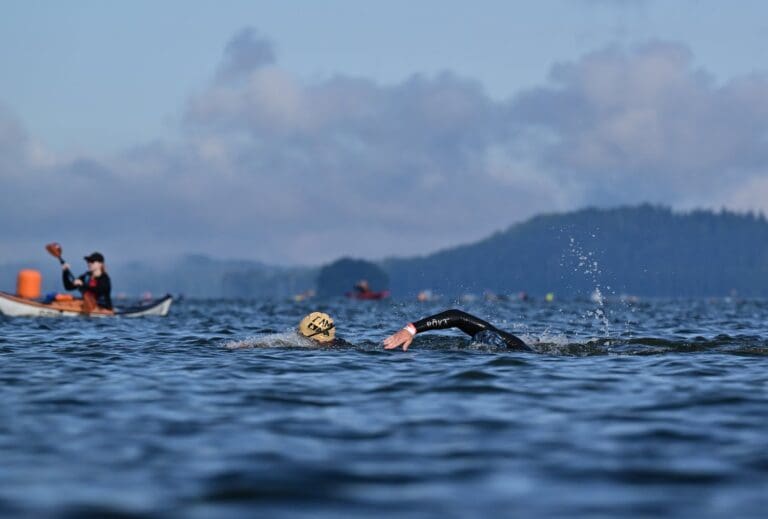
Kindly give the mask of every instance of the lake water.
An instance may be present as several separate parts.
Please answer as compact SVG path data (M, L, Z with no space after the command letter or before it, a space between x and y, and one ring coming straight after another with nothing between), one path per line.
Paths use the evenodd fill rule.
M245 301L181 301L167 318L123 319L0 319L0 516L242 517L244 513L268 517L766 517L768 496L768 301L717 300L584 301L362 302L342 300L302 303ZM408 322L449 307L459 307L521 336L539 352L534 354L501 351L473 343L456 330L419 335L408 353L383 351L379 341ZM303 315L316 308L331 313L348 347L309 348L291 331Z

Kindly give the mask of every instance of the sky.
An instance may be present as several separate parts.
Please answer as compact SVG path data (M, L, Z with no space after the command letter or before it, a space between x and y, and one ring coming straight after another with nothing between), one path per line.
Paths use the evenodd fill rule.
M109 261L171 258L192 253L286 265L318 265L343 256L374 259L418 255L483 238L537 214L650 202L684 210L699 208L766 211L768 202L768 3L752 0L727 3L715 0L603 0L362 2L349 0L305 1L76 1L4 0L0 30L0 264L40 257L45 243L58 240L75 257L99 249Z

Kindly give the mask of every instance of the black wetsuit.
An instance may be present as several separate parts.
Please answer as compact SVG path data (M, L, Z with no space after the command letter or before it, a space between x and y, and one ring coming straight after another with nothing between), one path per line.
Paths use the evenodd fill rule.
M522 351L534 351L517 337L507 332L498 329L489 323L465 312L455 309L451 309L432 316L427 317L412 323L417 333L431 330L453 328L457 328L469 335L478 342L493 344L502 342L507 348Z
M101 276L97 277L93 277L89 271L78 277L84 284L78 287L73 282L73 276L69 270L63 270L63 282L66 290L71 290L78 289L82 294L89 292L94 295L98 306L110 310L113 308L111 298L111 282L107 272L102 272Z

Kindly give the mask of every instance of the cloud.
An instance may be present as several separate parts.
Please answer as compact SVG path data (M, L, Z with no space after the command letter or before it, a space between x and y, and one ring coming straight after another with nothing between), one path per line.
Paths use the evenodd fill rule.
M30 143L25 131L20 123L16 120L8 109L0 104L0 178L7 179L12 176L20 174L29 160L28 156Z
M691 52L682 45L654 42L628 51L612 48L589 54L578 62L561 64L552 69L550 84L522 93L513 102L513 118L525 131L548 135L536 153L541 171L560 178L578 190L586 201L605 203L636 201L642 199L675 203L692 198L704 201L716 199L724 188L760 174L767 158L766 137L768 130L768 78L759 75L733 79L719 85L706 71L693 68Z
M478 236L478 224L485 233L505 226L522 207L531 212L534 205L549 205L550 194L511 206L516 182L511 178L500 184L485 172L488 147L509 133L497 107L477 82L447 72L431 77L416 75L400 84L385 86L363 78L339 76L307 85L277 66L265 66L253 71L237 85L216 82L189 102L186 116L187 128L201 155L236 174L224 182L240 182L248 178L280 206L290 207L290 218L276 206L270 212L286 219L289 234L304 231L310 236L298 235L295 243L309 243L315 233L322 233L325 247L311 247L316 251L324 249L374 256L427 251ZM471 221L465 217L470 211L483 213ZM301 255L304 249L299 245L290 253ZM241 185L237 193L249 192L248 185ZM329 229L334 229L333 238L326 237ZM529 184L530 178L516 184Z
M261 37L255 29L250 27L242 30L234 36L226 46L223 59L218 70L218 78L222 81L234 81L264 66L270 65L275 62L275 52L272 44L268 39Z
M67 160L50 156L33 143L9 114L0 112L0 177L4 184L0 217L10 223L0 242L0 254L11 259L21 242L43 242L52 232L83 250L102 248L113 257L138 258L196 251L223 257L246 257L272 262L316 264L347 254L376 258L427 252L475 239L539 212L623 203L662 202L681 207L732 204L738 209L767 204L749 193L765 189L768 83L761 74L721 82L694 65L692 51L680 45L655 41L635 48L610 47L553 67L546 83L500 101L490 98L478 82L451 72L413 76L398 84L381 84L366 78L339 75L315 81L299 78L278 64L271 43L249 28L237 34L225 47L221 63L208 84L186 102L179 135L171 141L147 143L111 158Z

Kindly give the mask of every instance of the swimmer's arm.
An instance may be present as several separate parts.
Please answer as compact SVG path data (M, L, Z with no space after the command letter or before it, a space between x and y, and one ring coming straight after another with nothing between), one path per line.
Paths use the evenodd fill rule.
M459 310L451 309L435 315L427 317L413 323L410 323L400 330L383 341L385 349L395 349L401 346L403 347L403 351L407 351L415 335L422 332L430 330L453 328L457 328L470 335L474 335L480 331L485 329L492 328L489 324L471 315Z

